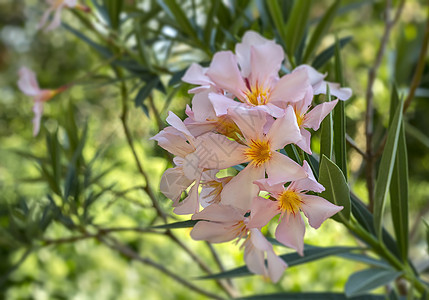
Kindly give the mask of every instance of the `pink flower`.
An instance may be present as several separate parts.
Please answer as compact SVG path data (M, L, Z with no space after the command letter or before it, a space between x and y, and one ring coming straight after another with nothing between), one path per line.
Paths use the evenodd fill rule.
M309 77L313 90L314 95L322 94L326 94L326 85L328 85L330 89L330 94L336 97L341 100L346 100L350 98L352 94L352 90L349 88L341 88L339 83L335 83L329 82L323 80L326 76L326 74L322 74L320 73L312 67L308 65L301 65L294 69L292 73L297 72L304 70L306 71Z
M314 130L318 130L323 119L332 111L336 104L337 104L338 100L323 103L316 106L309 111L312 102L313 96L313 91L310 87L302 100L298 102L293 103L292 106L294 109L300 131L303 138L299 141L296 144L307 153L311 154L310 144L311 134L306 128L310 128Z
M249 217L245 217L246 211L227 205L212 204L199 213L195 214L192 218L194 220L202 220L196 224L191 232L191 237L195 240L205 240L214 243L221 243L237 239L237 244L241 239L245 239L241 247L245 246L244 255L244 259L249 270L254 273L267 276L274 282L278 281L286 268L287 264L275 254L272 245L268 242L259 229L248 227ZM269 264L265 265L265 256Z
M202 207L206 207L212 204L219 204L221 201L221 193L224 187L234 176L230 176L218 178L214 175L212 179L202 181L201 184L202 188L200 194L200 199Z
M150 139L158 141L158 145L176 156L173 160L176 166L165 171L161 179L160 190L165 196L173 201L173 206L177 208L173 211L177 214L189 214L199 212L199 203L198 190L201 179L210 180L218 170L205 170L199 167L199 163L198 158L195 153L195 138L189 131L183 122L174 113L170 112L167 118L167 122L171 125L160 132ZM180 202L181 194L194 183L185 199Z
M38 25L38 29L44 28L50 16L53 15L53 19L51 23L45 28L45 31L49 31L54 29L60 26L61 22L61 13L63 8L66 7L72 8L75 7L83 11L89 12L89 7L77 4L77 0L46 0L49 7L43 15L41 20Z
M43 112L43 103L49 100L59 93L63 91L68 87L64 86L56 90L46 89L40 89L39 85L36 78L35 73L29 69L25 67L21 67L19 71L19 75L18 86L21 91L25 94L33 97L34 102L33 111L35 115L33 119L33 136L35 136L39 133L40 129L40 125Z
M266 39L252 31L245 33L242 43L236 45L236 56L230 51L222 51L215 54L208 69L198 68L193 64L183 79L188 82L202 85L197 91L214 87L217 92L210 93L209 97L218 116L227 114L227 109L242 106L247 108L264 111L275 117L279 117L284 113L282 108L285 103L298 101L303 98L307 88L310 84L307 71L297 71L279 78L278 74L284 57L283 49L274 42ZM232 100L235 96L240 102ZM229 97L226 95L234 95Z
M251 201L258 194L258 188L252 182L265 177L266 171L271 181L290 181L304 178L308 176L303 168L288 157L276 151L291 143L297 143L301 138L293 108L289 106L285 110L284 115L273 122L266 134L264 128L267 121L267 114L261 111L242 108L227 111L241 131L243 135L239 143L229 139L223 135L212 133L208 133L197 138L197 152L201 168L222 169L248 162L247 166L234 177L223 189L221 195L222 203L232 205L246 210L250 208Z
M248 226L261 228L267 224L275 215L280 214L280 222L276 229L275 236L278 241L285 245L294 249L301 255L303 255L305 227L300 211L302 211L308 219L310 226L317 229L325 220L343 209L343 206L337 206L322 198L317 196L304 194L308 191L322 192L325 188L317 182L314 177L308 163L304 161L304 168L309 174L308 178L303 179L292 182L286 189L284 186L285 182L273 184L268 179L264 179L255 181L261 190L269 192L271 196L269 200L261 197L256 197L252 204L251 213L252 219Z

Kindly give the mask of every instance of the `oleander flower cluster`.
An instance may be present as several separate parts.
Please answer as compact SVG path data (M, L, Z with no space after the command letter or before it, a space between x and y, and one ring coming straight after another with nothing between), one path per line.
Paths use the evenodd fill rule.
M308 163L300 165L286 155L283 149L286 145L293 144L311 155L311 130L318 130L321 122L332 110L338 101L348 99L351 95L350 88L341 88L338 84L324 81L325 76L308 65L299 66L286 75L278 76L284 60L283 47L249 30L235 48L235 53L228 51L216 52L208 68L195 64L191 65L182 80L197 86L188 92L193 94L192 107L187 106L186 111L187 118L183 121L171 111L167 118L168 126L152 138L162 147L174 155L175 167L166 170L162 177L160 187L162 193L173 201L175 214L192 214L192 220L199 220L191 232L192 239L220 243L236 240L244 247L244 259L250 271L268 277L274 282L279 280L288 264L275 254L273 247L260 230L273 219L277 224L275 236L278 241L303 255L305 224L303 215L307 218L310 226L316 229L328 218L343 209L316 195L325 189L317 182ZM313 106L313 95L326 93L327 85L336 100ZM219 171L234 167L240 171L234 176L219 177Z

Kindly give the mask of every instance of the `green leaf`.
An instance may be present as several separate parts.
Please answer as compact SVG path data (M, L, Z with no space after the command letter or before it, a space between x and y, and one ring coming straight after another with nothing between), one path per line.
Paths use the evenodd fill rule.
M333 127L332 112L330 112L321 123L320 154L321 158L324 154L327 158L332 159L333 139ZM331 97L330 92L329 85L327 85L326 98L326 102L327 102L331 101Z
M334 43L334 44L330 46L317 55L315 59L313 60L312 65L315 69L319 69L323 67L334 55L335 53L336 43ZM339 44L340 48L342 48L346 45L352 40L352 36L348 36L339 40Z
M236 298L238 300L242 299L243 300L282 300L286 299L291 300L314 300L318 299L341 300L347 300L349 299L346 295L341 293L321 292L312 292L306 293L302 292L296 293L288 292L283 293L269 294L259 295L255 295L246 297ZM379 295L361 295L363 296L354 297L353 300L384 300L386 297Z
M289 268L295 266L303 264L317 260L326 257L343 253L346 253L354 250L361 249L354 247L328 247L324 248L311 246L304 249L304 256L300 256L297 252L283 255L279 256L288 264ZM201 277L198 279L214 279L229 278L245 276L255 275L249 271L246 266L242 266L231 270L226 271L216 274Z
M345 105L344 101L339 101L335 107L333 111L334 150L335 157L335 161L338 166L342 171L347 182L347 163L346 140L346 124L345 109ZM335 59L336 81L340 83L342 87L344 84L344 78L342 72L342 63L340 53L340 47L337 39L336 41L335 54Z
M154 226L150 228L159 229L170 229L187 228L194 227L194 225L200 220L189 220L185 221L178 222L162 225Z
M286 26L285 31L285 40L287 49L286 49L290 56L291 57L295 55L296 51L304 36L306 30L310 12L311 0L301 0L299 1L295 1Z
M338 255L340 257L350 260L358 261L375 267L383 268L387 269L391 268L391 267L388 263L383 260L379 260L365 255L364 254L354 253L343 253Z
M336 0L324 15L321 20L318 24L311 37L307 46L304 57L304 63L308 61L309 57L314 53L323 37L325 36L329 29L336 15L340 2L340 0Z
M279 34L283 42L286 43L286 37L287 39L286 30L281 8L278 1L276 0L269 0L264 3L267 5L270 15Z
M181 6L174 0L158 0L158 3L171 18L176 21L181 30L189 36L196 40L198 40L198 35L197 37L196 31L193 27L188 18L184 12Z
M104 6L106 7L108 14L110 22L109 23L110 27L116 30L118 30L120 23L120 14L122 10L123 2L125 1L109 0L103 0Z
M429 226L428 222L427 222L423 219L422 218L424 225L425 223L426 231L426 237L427 251L429 255Z
M332 217L336 221L342 222L350 219L350 193L349 188L345 179L343 172L330 159L323 155L320 166L319 173L319 182L325 187L325 191L320 194L320 196L328 200L332 203L344 207L341 211Z
M284 154L286 154L292 159L299 164L302 165L302 161L297 150L295 145L291 144L287 145L286 145L283 152L283 150L279 151L281 152Z
M365 293L374 289L388 284L403 273L392 269L376 268L372 268L361 271L355 273L350 276L345 286L345 292L348 297L350 297L364 294Z
M374 221L375 230L378 237L380 237L382 233L382 229L383 217L386 199L393 172L398 144L400 130L402 122L402 111L403 103L402 102L397 106L395 114L388 131L387 141L382 155L375 188Z
M152 91L160 82L159 78L157 77L156 77L146 83L139 91L136 96L134 100L136 108L137 107L142 107L143 110L148 117L149 117L149 112L144 104L144 100L149 96Z
M429 137L424 133L417 128L408 123L406 123L405 126L405 132L417 140L423 145L428 148L429 148Z
M389 193L390 194L391 214L393 224L396 237L403 260L406 261L408 257L408 161L403 119L402 119L399 135L397 153L396 151L395 163L392 176ZM396 86L392 87L391 113L390 124L393 124L393 113L400 102Z

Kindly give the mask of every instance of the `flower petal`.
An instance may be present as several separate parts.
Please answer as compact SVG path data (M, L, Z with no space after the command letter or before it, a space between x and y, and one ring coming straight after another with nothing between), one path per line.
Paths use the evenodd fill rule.
M25 94L31 96L35 96L40 95L41 91L38 84L35 73L31 70L26 67L21 67L19 71L19 75L18 86L21 91Z
M247 211L228 205L216 204L212 204L207 207L198 213L192 216L192 220L205 220L214 222L227 223L236 223L240 221L244 220L244 216Z
M282 47L274 43L264 43L266 44L252 46L250 47L251 57L251 65L250 80L251 86L259 85L265 87L270 87L272 83L273 79L277 79L281 64L284 58L284 53Z
M308 76L306 70L298 70L298 71L285 75L278 81L274 87L270 96L270 102L293 102L300 101L304 97L308 87L310 85Z
M296 145L302 149L304 151L311 155L312 154L311 147L311 133L307 130L303 128L300 128L300 132L302 137L300 141L296 142Z
M193 62L189 68L188 68L186 72L182 78L182 81L192 84L199 85L213 85L213 83L207 75L205 74L208 68L204 68L198 64L194 63Z
M302 210L307 217L309 221L310 226L317 229L325 220L334 215L343 209L343 206L337 206L328 201L323 198L317 196L309 195L301 195L303 202L301 205Z
M271 158L266 166L266 170L268 175L268 179L272 185L276 183L292 181L302 179L308 176L306 171L298 164L287 156L275 151L274 151Z
M213 57L212 61L209 68L206 73L209 78L215 83L216 87L221 88L233 94L238 98L243 99L244 93L247 89L247 88L238 68L237 60L234 54L230 51L222 51L216 53Z
M345 87L341 88L339 83L325 82L325 80L321 86L313 91L315 95L320 94L326 94L326 85L328 85L330 89L330 93L331 95L336 97L340 100L345 100L349 99L352 95L352 90L349 88Z
M251 215L250 220L247 226L250 228L261 228L265 226L274 216L280 213L277 201L274 201L257 196L253 199L251 207Z
M260 189L260 190L269 192L270 194L276 196L274 195L281 194L284 190L284 186L285 182L274 183L270 182L269 178L265 178L263 179L257 180L253 183L256 184Z
M43 111L43 102L39 101L35 101L33 107L34 117L32 121L33 125L33 136L35 136L39 133L40 129L40 125L42 117Z
M237 237L237 236L230 224L218 223L213 222L199 221L194 227L190 233L191 237L195 240L203 240L208 241L212 243L221 243L225 242L230 241Z
M243 134L247 142L250 143L251 140L257 140L262 139L264 126L267 121L267 116L265 112L259 110L247 109L243 107L235 107L234 109L230 108L228 109L228 113L239 128Z
M186 127L182 120L176 115L173 112L169 111L168 116L166 119L167 123L169 124L179 131L185 135L189 142L190 141L191 142L194 138L187 128Z
M156 140L161 147L173 154L182 157L184 157L196 149L186 141L186 137L180 132L175 128L170 126L165 128L157 134L149 139L152 140Z
M248 107L248 105L241 102L235 101L232 99L223 95L215 93L209 93L208 97L209 97L210 101L212 104L216 114L218 116L226 115L228 112L228 108L234 109L238 107Z
M216 113L210 100L209 97L210 90L206 90L208 91L205 91L195 95L192 100L192 105L193 119L196 121L201 121L199 122L210 120L212 120L216 118Z
M310 128L314 130L318 130L323 119L332 111L336 104L337 104L338 100L334 100L334 101L327 102L320 104L315 107L309 112L306 114L304 124L303 122L303 127Z
M242 209L246 211L250 209L253 198L258 195L259 189L253 182L264 177L265 171L263 167L254 167L249 164L241 171L227 184L226 184L221 193L221 203L234 206Z
M200 180L200 178L197 178L196 182L194 184L191 188L186 198L177 204L177 205L173 211L176 214L180 215L193 214L198 213L199 209L199 202L198 191Z
M182 192L190 186L194 180L188 179L183 173L183 169L180 167L176 167L174 168L170 168L165 171L161 178L160 186L160 190L167 198L171 199L174 203L178 202L181 196Z
M197 138L196 143L196 152L200 160L199 166L204 168L219 169L224 169L244 162L248 160L246 156L242 153L248 148L234 141L229 140L227 137L219 134L211 133L207 133Z
M267 251L267 252L268 274L272 282L275 283L279 281L284 272L284 271L287 267L287 266L286 262L275 254L274 251Z
M291 214L292 215L284 215L284 216L277 227L275 234L276 239L283 244L289 247L294 249L303 257L304 244L305 224L302 218L300 212L295 215Z
M288 106L285 110L285 112L283 116L275 120L273 124L269 130L267 134L267 138L271 141L271 146L272 150L282 149L286 144L297 143L301 138L301 134L299 129L294 111L292 107Z
M325 190L325 188L320 183L319 184L315 178L311 168L308 163L304 159L303 167L306 172L307 172L308 176L308 177L303 179L297 180L293 182L289 185L288 189L299 192L306 191L313 191L319 193Z

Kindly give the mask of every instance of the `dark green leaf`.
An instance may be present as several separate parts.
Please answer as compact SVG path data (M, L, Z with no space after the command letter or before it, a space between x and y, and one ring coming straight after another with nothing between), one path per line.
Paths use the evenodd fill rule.
M403 120L402 119L399 135L397 153L396 151L395 163L392 176L389 193L390 195L391 213L395 234L403 260L406 261L408 257L408 179L408 159ZM391 108L391 114L390 123L392 124L394 116L393 113L400 102L396 86L392 87Z
M176 0L158 0L158 3L171 18L177 22L177 24L181 30L189 36L197 40L198 38L196 32L188 18L184 12L182 8L177 2Z
M284 153L282 149L280 152L282 152L283 154L287 154L287 156L288 156L299 164L302 165L302 161L296 148L295 145L291 144L287 145L286 145L284 149L285 152Z
M333 127L332 112L325 117L321 124L320 152L320 158L324 155L328 158L332 160L333 137ZM327 84L326 99L327 102L331 101L331 98L329 86Z
M426 243L428 255L429 253L429 225L423 218L424 225L425 223L426 235Z
M286 44L286 37L287 39L286 33L286 29L282 14L282 10L281 9L278 1L276 0L270 0L265 2L268 8L271 18L272 19L277 30L284 44L285 42ZM288 52L291 54L294 52Z
M377 268L372 268L361 271L355 273L350 276L345 286L345 292L348 297L350 297L364 294L365 293L374 289L388 284L403 273L391 269Z
M341 211L332 217L335 220L341 222L344 220L350 220L350 193L349 188L345 179L344 175L340 169L330 159L323 155L319 170L319 182L325 187L325 191L320 194L320 196L328 200L332 203L344 207Z
M124 1L110 0L103 0L105 6L107 10L109 16L110 24L111 28L118 30L120 23L120 14L122 10L123 2Z
M400 130L402 122L402 109L403 105L402 102L396 108L395 115L388 131L388 135L385 147L382 155L376 182L375 191L374 216L374 224L376 233L380 237L382 233L382 229L383 217L386 199L392 176L396 155L398 144Z
M326 257L343 253L346 253L354 250L361 249L354 247L330 247L324 248L311 246L304 249L304 256L300 256L297 252L283 255L279 256L291 267L303 264L317 260ZM241 267L237 268L216 274L211 275L202 277L198 279L212 279L229 278L245 276L254 275L247 269L246 265Z
M150 95L152 91L158 84L160 82L158 77L156 77L146 83L139 91L136 96L134 101L136 107L142 107L148 117L149 117L148 112L143 107L143 101Z
M329 29L336 15L340 2L340 0L335 0L335 1L324 15L321 20L318 24L311 37L307 46L304 57L304 63L306 63L311 56L318 47L321 40L325 36Z
M167 224L164 225L154 226L151 228L158 229L172 229L183 228L187 228L194 227L194 225L200 220L186 220L188 221L184 221Z
M287 49L286 49L290 56L293 56L302 40L307 27L307 24L310 12L311 0L302 0L298 1L295 1L286 26L285 33L285 40Z
M247 297L237 298L237 300L272 300L305 300L316 300L320 299L327 300L346 300L350 299L346 295L341 293L321 292L312 292L308 293L302 292L296 293L288 292L283 293L271 294L260 295L256 295ZM353 297L352 300L384 300L386 297L379 295L363 295L361 296Z
M347 182L347 163L346 140L346 127L345 106L344 101L339 101L333 111L333 119L334 147L335 161L338 166L342 171ZM335 59L336 81L340 83L343 87L344 83L344 78L342 72L342 64L340 52L340 46L337 39L336 41L335 54Z
M337 256L350 260L358 261L375 267L383 268L387 269L391 268L389 264L387 262L370 257L363 254L355 253L342 253L344 254L340 254Z
M334 56L336 44L334 42L334 44L330 46L324 50L319 54L317 56L314 60L312 64L312 65L315 69L319 69L321 68ZM352 36L348 36L339 40L339 44L340 48L342 48L352 40Z

